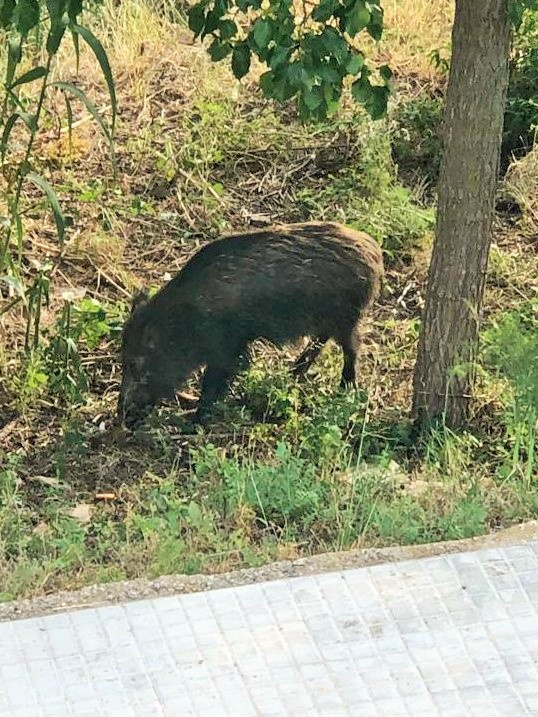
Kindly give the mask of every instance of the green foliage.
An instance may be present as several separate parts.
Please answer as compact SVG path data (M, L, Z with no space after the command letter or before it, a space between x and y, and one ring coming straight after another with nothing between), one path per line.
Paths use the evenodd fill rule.
M300 8L287 1L275 0L201 0L189 10L189 26L196 36L213 38L208 50L212 61L220 61L231 56L231 68L236 78L240 79L248 73L254 56L268 68L260 78L260 86L266 97L282 102L296 97L301 119L322 119L334 113L339 103L346 78L353 78L351 89L352 96L365 107L372 117L376 119L385 115L392 74L387 66L379 67L378 82L372 82L372 74L365 62L364 55L354 47L354 38L363 30L376 40L380 39L383 26L383 12L379 3L372 0L325 0L307 10L303 6L304 15L300 15Z
M305 384L299 388L287 379L289 397L285 397L284 365L272 365L264 370L257 364L241 378L240 389L270 408L284 408L279 424L263 423L251 427L244 441L220 443L222 434L201 435L178 454L178 445L157 427L154 436L158 451L134 454L109 444L100 455L90 448L82 419L72 418L62 424L63 439L52 456L47 476L37 475L17 458L0 455L0 601L50 590L103 581L167 574L216 571L258 565L276 559L356 546L420 543L479 535L500 522L538 515L537 482L522 483L517 473L503 473L480 438L472 434L454 434L441 427L423 438L420 447L409 441L409 424L371 423L367 397L349 392L334 392L329 384L338 380L339 354L328 346L320 358L321 370L312 369ZM95 485L88 486L88 477L94 475L96 462L130 460L140 474L126 482L124 476L97 478L99 487L113 496L107 503L95 500ZM78 320L71 306L71 333L80 337L81 347L113 321L93 306L82 312ZM229 400L225 419L229 430L245 421L243 403ZM526 465L526 452L521 451L522 466Z
M536 474L535 449L538 426L538 302L534 301L529 303L527 312L523 306L517 313L508 314L485 333L486 357L489 362L508 382L512 389L513 395L511 420L507 421L507 430L513 443L512 460L512 471L518 471L524 456L526 461L524 476L528 484Z
M417 172L431 184L436 184L440 166L442 148L440 132L443 110L442 98L434 97L425 92L403 101L396 108L392 118L393 123L392 140L392 152L394 160L403 175Z
M196 479L203 480L209 473L218 476L218 486L212 503L224 516L235 512L240 508L245 506L253 510L266 527L293 530L293 522L300 522L302 529L307 529L315 519L327 495L329 487L327 483L315 480L315 467L303 458L293 454L287 445L280 443L276 447L274 459L266 463L257 464L248 459L242 460L229 459L221 455L211 446L207 446L194 456Z
M509 0L509 9L510 17L515 29L519 30L524 18L526 11L538 11L538 0Z
M407 251L424 238L433 227L434 212L419 207L408 189L398 183L394 164L391 157L390 137L386 127L381 122L374 125L367 125L359 131L358 140L359 150L355 161L331 177L331 182L323 182L320 187L306 188L297 193L300 205L317 218L340 220L347 224L372 235L382 246L386 254L393 255Z
M457 540L481 535L487 532L487 509L484 500L470 496L458 502L450 509L445 512L433 513L409 497L401 499L392 504L386 503L376 506L371 518L370 526L372 531L376 531L383 541L397 541L401 544L411 544L435 542L442 540Z
M94 349L104 340L118 340L127 311L124 304L104 305L90 297L77 300L77 296L72 292L65 292L63 308L53 328L35 329L27 337L28 353L23 362L21 372L12 379L13 387L20 408L26 409L45 393L49 396L65 401L70 405L78 405L84 403L89 388L87 375L82 362L81 353ZM31 297L37 292L38 284L27 294ZM38 316L33 316L33 323L38 326ZM40 306L39 300L29 305ZM29 319L27 326L33 325Z
M76 303L74 296L68 294L64 298L64 305L55 327L43 352L43 359L50 393L66 400L75 405L82 403L88 390L88 381L80 356L80 347L94 348L105 338L114 338L120 335L125 313L125 307L121 305L107 308L95 300L86 298Z
M91 10L98 4L98 0L61 0L57 2L46 2L46 12L42 14L39 0L4 1L0 7L0 27L9 39L4 81L0 95L0 166L5 182L4 188L7 216L0 217L0 300L8 298L0 308L0 316L22 301L28 306L27 349L36 348L39 338L39 320L42 301L48 298L48 282L45 292L42 281L49 281L50 267L45 270L39 268L37 278L29 272L25 258L25 236L24 217L27 209L26 187L30 182L41 190L53 214L60 246L64 244L66 221L54 188L42 174L33 153L37 133L51 121L47 101L60 90L66 95L67 121L70 134L73 119L72 108L67 93L79 99L93 116L111 146L117 106L113 76L107 56L100 42L89 29L79 24L84 10ZM72 83L52 80L52 63L67 32L71 35L78 58L80 37L94 53L102 72L110 95L111 115L110 126L102 117L85 92ZM28 341L31 331L34 335L32 343ZM23 124L26 131L21 133ZM7 289L7 297L2 293Z
M512 154L520 156L529 150L533 144L538 122L538 10L533 2L534 10L523 13L517 30L514 37L512 54L510 64L510 77L504 123L502 150L503 163L507 166Z

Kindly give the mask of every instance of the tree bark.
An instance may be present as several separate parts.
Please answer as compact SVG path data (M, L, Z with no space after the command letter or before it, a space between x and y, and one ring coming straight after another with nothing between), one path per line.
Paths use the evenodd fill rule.
M443 417L447 425L457 427L464 423L468 415L488 257L490 245L508 74L511 28L508 12L509 0L457 0L452 37L452 57L444 119L444 151L438 186L438 204L436 234L431 261L414 378L413 414L420 420Z

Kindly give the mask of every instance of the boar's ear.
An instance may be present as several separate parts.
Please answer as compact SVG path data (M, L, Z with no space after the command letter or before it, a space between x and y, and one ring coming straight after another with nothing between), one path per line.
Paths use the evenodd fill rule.
M136 310L141 307L149 301L149 294L145 291L137 291L133 296L132 301L131 312L137 311Z

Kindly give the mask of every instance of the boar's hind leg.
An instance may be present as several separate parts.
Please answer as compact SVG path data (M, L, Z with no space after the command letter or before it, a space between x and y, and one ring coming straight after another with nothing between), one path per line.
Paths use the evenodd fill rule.
M202 382L201 394L197 410L195 420L203 422L209 413L214 403L225 394L229 386L239 369L239 359L225 366L213 365L208 365L205 371Z
M303 377L306 373L312 364L318 357L324 345L328 339L328 337L321 336L323 337L316 337L310 341L302 352L293 364L292 373L298 377Z
M358 377L357 372L358 352L360 343L358 329L356 325L347 336L339 341L342 347L344 356L344 363L340 385L341 387L356 386Z

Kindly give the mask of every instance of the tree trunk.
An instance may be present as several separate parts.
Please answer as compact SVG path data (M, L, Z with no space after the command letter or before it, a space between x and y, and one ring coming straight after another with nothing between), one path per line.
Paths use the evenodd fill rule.
M448 426L457 427L463 424L468 414L478 336L479 324L490 244L508 73L511 29L508 13L509 0L456 0L456 10L452 36L452 57L444 119L444 152L438 186L438 205L436 235L430 267L427 292L414 377L413 414L420 420L444 417Z

